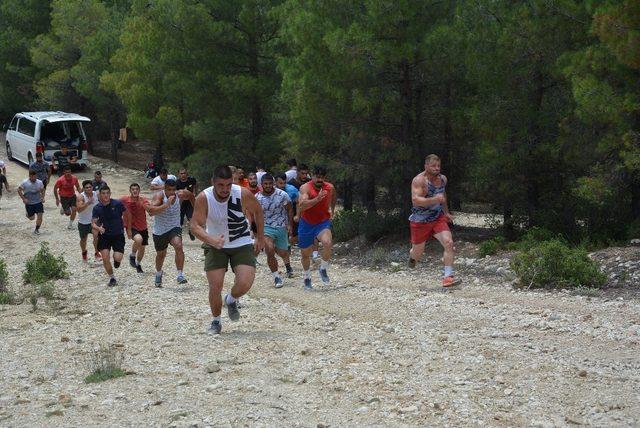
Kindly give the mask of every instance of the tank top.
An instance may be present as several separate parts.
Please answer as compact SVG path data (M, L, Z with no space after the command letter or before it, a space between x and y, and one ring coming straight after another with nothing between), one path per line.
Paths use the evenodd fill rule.
M443 208L442 204L436 204L426 207L412 206L412 213L409 218L410 221L415 222L431 222L436 220L443 212ZM426 179L427 192L426 197L429 198L433 197L438 194L444 194L447 182L446 178L440 174L439 177L441 185L436 187L430 180Z
M92 223L93 207L98 203L97 197L95 192L90 199L85 192L79 194L83 197L84 203L87 203L89 205L83 211L78 213L77 218L79 224L87 225Z
M206 224L206 232L210 235L215 236L224 235L225 241L223 248L237 248L246 245L254 244L250 234L249 224L242 210L242 202L241 197L242 191L239 185L233 184L229 198L225 202L220 202L216 199L213 186L209 187L204 190L207 199L208 207L208 214Z
M153 235L162 235L170 231L175 228L180 228L180 201L176 194L176 197L174 203L161 213L155 215L153 231ZM168 199L165 191L161 191L163 195L163 204L167 203Z
M327 182L324 182L322 188L318 190L314 185L313 182L308 182L307 186L308 190L309 199L316 198L321 190L325 190L329 193L325 198L312 207L306 210L301 212L301 218L305 220L308 224L316 225L330 219L330 202L332 198L331 190L333 189L333 185Z

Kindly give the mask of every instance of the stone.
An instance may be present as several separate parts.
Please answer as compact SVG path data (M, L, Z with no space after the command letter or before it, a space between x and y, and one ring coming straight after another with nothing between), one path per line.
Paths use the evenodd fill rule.
M585 370L581 370L578 372L578 376L581 377L586 377L587 375L587 371Z
M415 405L411 405L411 406L399 408L399 412L403 414L412 413L418 412L419 408Z
M65 407L70 407L72 404L72 397L67 394L60 394L58 398L58 402Z
M513 389L509 388L508 388L504 390L504 395L509 396L513 393Z
M221 369L220 365L216 362L211 362L213 363L209 363L206 367L206 372L209 373L215 373L220 371Z
M47 417L58 416L63 416L64 414L65 413L61 410L59 409L51 411L45 413L46 418Z

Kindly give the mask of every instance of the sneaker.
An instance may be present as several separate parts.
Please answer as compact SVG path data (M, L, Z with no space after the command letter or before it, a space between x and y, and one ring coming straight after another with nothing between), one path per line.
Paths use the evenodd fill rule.
M71 220L68 224L67 228L68 230L72 230L73 228L73 223Z
M100 262L101 264L102 260L102 257L100 252L96 252L94 255L95 259L96 262Z
M155 285L157 288L161 288L162 286L162 272L156 272L155 277Z
M82 259L84 263L88 262L88 256L87 252L83 252L82 255Z
M129 261L130 265L134 268L136 268L136 256L134 255L130 255L129 257Z
M142 268L140 264L138 264L137 263L136 268L137 273L144 273Z
M179 274L181 275L178 275L176 279L177 279L178 284L186 284L188 282L184 274Z
M409 258L408 263L408 267L411 268L415 268L417 263L415 259Z
M117 282L115 278L110 278L109 282L108 283L108 287L113 287L117 285Z
M189 231L188 234L191 241L195 241L195 236L191 233L193 232Z
M293 278L294 276L293 269L288 269L286 272L287 279L288 278Z
M283 287L283 282L282 278L278 276L274 278L274 284L275 288L279 288Z
M208 330L208 333L213 334L220 334L221 332L221 322L217 320L213 320Z
M458 285L462 282L461 281L460 279L456 279L452 276L447 276L449 277L444 278L442 282L442 286L445 287L450 287Z
M60 210L60 214L63 215L65 214L65 211L63 207L61 205Z
M229 318L233 321L235 321L239 320L240 316L240 314L237 307L237 301L232 303L227 303L227 296L229 295L225 295L224 301L227 308Z
M305 279L304 280L304 290L308 291L313 289L312 285L311 278L307 278Z
M40 231L36 229L33 231L34 236L35 235L40 235Z
M325 284L329 284L330 280L326 269L320 268L319 270L319 274L323 283Z

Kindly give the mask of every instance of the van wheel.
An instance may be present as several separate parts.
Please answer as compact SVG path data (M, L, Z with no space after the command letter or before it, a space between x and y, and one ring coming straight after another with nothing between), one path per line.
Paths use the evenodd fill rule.
M8 160L12 161L13 160L14 160L9 142L7 140L6 142L6 152Z

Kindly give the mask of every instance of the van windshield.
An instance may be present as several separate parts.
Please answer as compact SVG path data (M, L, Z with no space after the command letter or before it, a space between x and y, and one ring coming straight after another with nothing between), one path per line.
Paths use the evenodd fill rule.
M83 137L81 121L61 121L59 122L47 123L43 123L41 130L41 140L44 144L47 150L52 150L59 149L63 145L70 147L80 147Z

